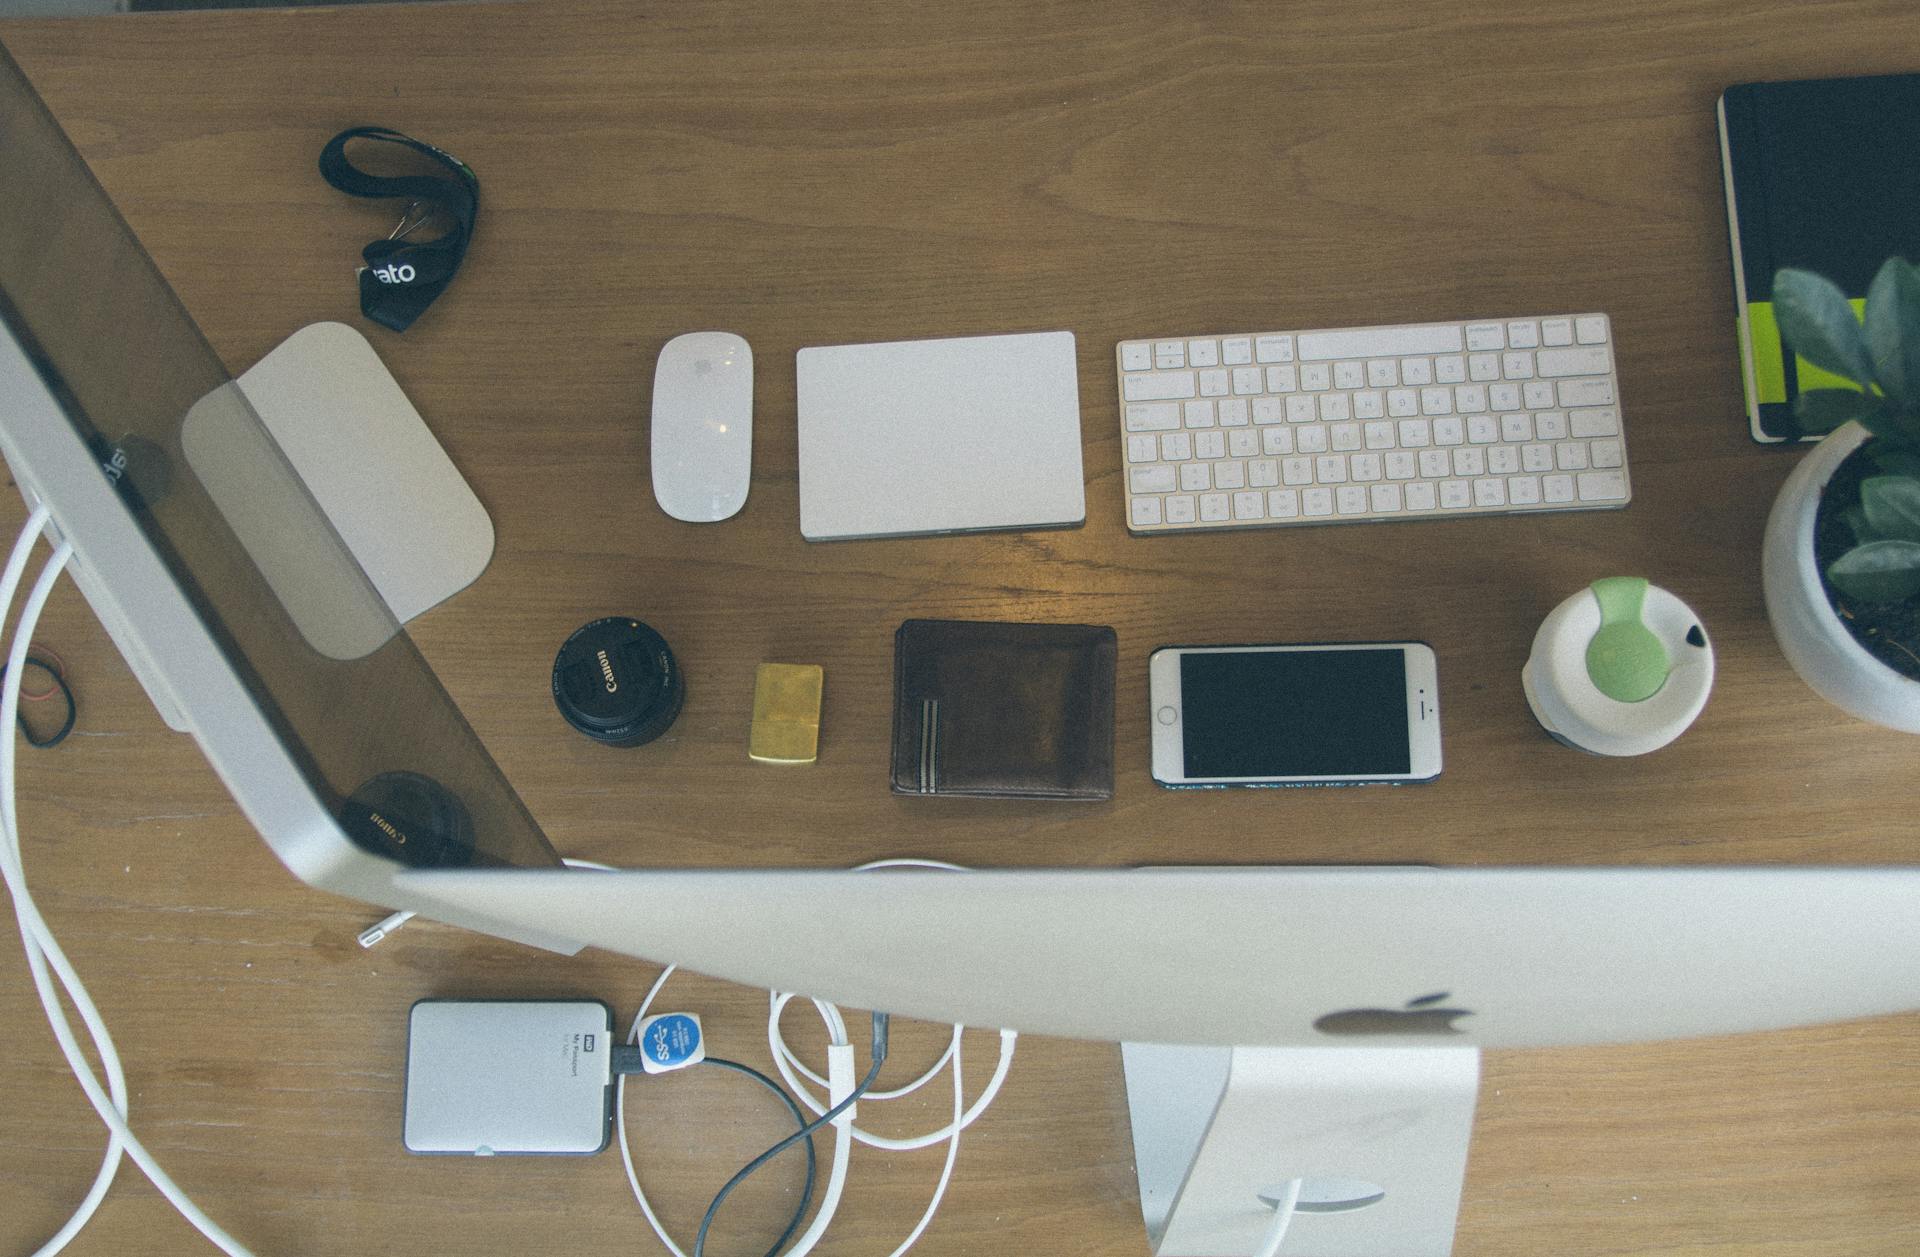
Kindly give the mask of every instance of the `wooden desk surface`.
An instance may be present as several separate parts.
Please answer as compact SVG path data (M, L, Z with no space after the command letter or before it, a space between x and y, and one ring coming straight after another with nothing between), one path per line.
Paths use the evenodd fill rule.
M0 25L11 49L233 371L308 321L358 319L351 266L390 213L325 188L312 161L334 130L376 122L442 143L479 169L487 198L467 271L412 332L372 337L495 518L499 551L480 583L413 626L419 644L562 852L619 863L837 866L904 852L985 865L1366 861L1671 864L1914 862L1914 741L1854 722L1818 700L1789 672L1765 625L1757 579L1761 521L1795 454L1750 445L1739 408L1714 98L1730 82L1915 69L1920 29L1899 0L1614 0L1606 4L977 5L629 4L602 2L183 14ZM405 1009L424 995L591 995L629 1015L655 968L593 952L567 961L423 923L368 953L352 937L375 914L296 884L245 824L189 740L166 732L71 585L61 587L39 636L67 658L83 707L77 736L57 753L24 752L22 815L33 884L129 1057L136 1128L209 1212L262 1253L655 1251L614 1159L492 1162L408 1158L397 1142ZM1122 337L1575 310L1608 310L1616 328L1637 500L1624 513L1133 540L1123 528L1111 346ZM1920 1248L1920 1016L1728 1040L1489 1056L1457 1247L1462 1254L1910 1253ZM797 535L793 351L812 344L1055 328L1078 334L1090 521L1079 531L811 546ZM1169 795L1146 774L1144 658L1164 642L1423 637L1438 649L1447 701L1447 775L1419 789ZM891 632L907 616L1091 621L1116 626L1121 641L1117 797L1097 807L900 801L885 790ZM1002 1101L965 1139L951 1195L918 1252L1143 1253L1116 1048L1028 1040ZM1662 754L1616 763L1561 750L1529 721L1516 677L1538 618L1584 581L1641 572L1687 597L1717 638L1720 684L1699 726ZM759 360L754 492L742 516L717 528L674 524L650 500L644 422L654 352L674 333L716 326L745 334ZM22 1252L50 1232L85 1190L103 1140L42 1030L17 952L0 950L0 1249ZM691 698L669 742L624 754L590 745L560 726L545 692L552 651L575 624L610 611L642 615L681 649ZM636 1096L643 1173L686 1238L711 1190L780 1128L768 1100L721 1077L681 1077ZM749 766L742 751L754 663L818 661L829 678L821 762L791 771ZM823 1253L886 1253L917 1218L941 1154L882 1159L864 1150ZM131 1166L75 1253L204 1251ZM666 1002L702 1011L726 1051L763 1062L758 993L689 977ZM728 1208L714 1253L761 1252L798 1176L785 1165ZM934 1030L903 1030L899 1069L931 1058ZM936 1125L945 1102L934 1089L889 1129ZM976 1084L992 1059L989 1036L973 1036Z

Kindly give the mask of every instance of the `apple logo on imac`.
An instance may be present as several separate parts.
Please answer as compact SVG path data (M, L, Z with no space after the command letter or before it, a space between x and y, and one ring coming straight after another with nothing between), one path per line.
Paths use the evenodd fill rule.
M1403 1009L1361 1008L1344 1010L1323 1015L1314 1022L1314 1028L1326 1034L1344 1036L1435 1036L1463 1034L1454 1019L1473 1015L1469 1009L1440 1006L1451 997L1449 992L1439 992L1409 1000Z

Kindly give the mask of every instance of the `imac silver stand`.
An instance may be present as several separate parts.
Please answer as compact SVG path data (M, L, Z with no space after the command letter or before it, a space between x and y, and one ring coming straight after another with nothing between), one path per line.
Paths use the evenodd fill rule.
M1282 1257L1447 1257L1451 1249L1478 1091L1479 1050L1461 1047L1220 1048L1121 1044L1142 1211L1155 1257L1240 1257L1255 1253L1291 1180L1303 1179L1296 1212L1280 1251Z
M478 578L492 557L496 535L486 510L364 336L342 323L317 323L300 329L233 382L245 407L221 389L198 404L182 423L182 450L188 467L211 497L313 646L336 658L354 658L383 644L391 631L451 597ZM313 539L286 536L287 509L262 478L258 436L245 430L254 416L363 572L390 616L342 617L337 591L310 581L329 565L311 560ZM91 575L78 562L69 570L164 719L176 731L191 732L177 699L163 685L106 600L93 596Z

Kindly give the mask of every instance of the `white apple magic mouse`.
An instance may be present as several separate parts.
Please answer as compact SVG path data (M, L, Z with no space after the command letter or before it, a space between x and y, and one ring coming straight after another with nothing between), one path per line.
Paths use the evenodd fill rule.
M695 332L674 337L659 351L651 405L651 476L656 499L669 516L686 522L717 522L736 514L744 505L750 484L752 425L752 352L744 338L728 332Z

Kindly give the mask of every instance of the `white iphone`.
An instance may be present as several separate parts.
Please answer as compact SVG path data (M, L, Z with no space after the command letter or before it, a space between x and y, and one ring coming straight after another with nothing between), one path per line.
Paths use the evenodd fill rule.
M1153 778L1167 787L1277 786L1429 781L1441 772L1441 754L1436 657L1427 644L1399 643L1164 647L1149 656L1149 684Z

